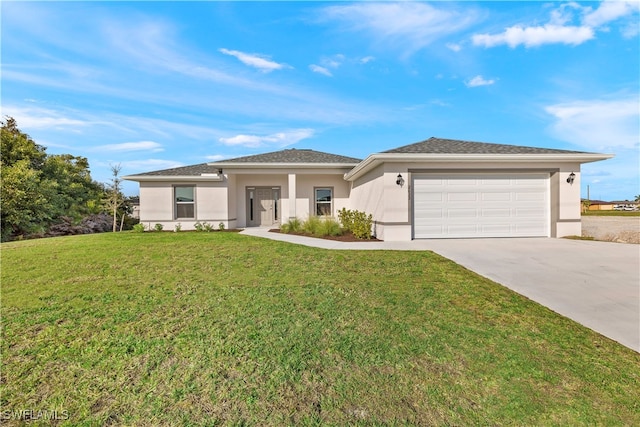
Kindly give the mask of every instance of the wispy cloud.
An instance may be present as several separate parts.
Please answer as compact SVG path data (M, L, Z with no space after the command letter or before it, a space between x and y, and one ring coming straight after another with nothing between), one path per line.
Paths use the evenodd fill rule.
M410 55L424 48L437 39L462 31L480 19L481 15L476 8L467 6L463 9L458 9L450 5L440 4L436 6L430 4L414 2L401 2L397 3L358 3L346 5L328 6L322 10L321 19L339 21L343 23L347 30L368 33L376 43L390 45L407 55Z
M366 64L370 62L375 60L375 57L373 56L366 56L359 59L358 62L362 64Z
M583 7L574 2L565 3L550 12L549 22L543 25L533 25L517 24L506 28L503 32L492 34L485 33L472 35L472 41L474 45L481 46L488 48L502 45L506 45L512 48L522 45L528 48L541 46L547 44L561 44L577 46L596 37L596 31L606 24L638 12L640 3L636 2L603 1L595 11L590 7ZM630 36L638 33L628 30L631 26L622 28L623 35ZM634 28L637 28L637 22L635 22Z
M640 99L636 96L613 99L580 100L547 106L544 110L554 118L554 122L551 128L551 133L557 138L588 149L601 150L611 147L623 147L630 148L637 147L640 142L640 112L638 108Z
M461 51L462 47L460 44L454 43L447 43L445 46L449 49L455 52L457 52Z
M97 146L93 148L94 151L117 152L130 152L137 151L156 152L165 151L161 144L153 141L139 141L137 142L129 142L114 144L109 144L105 145Z
M254 148L266 146L270 146L285 147L296 143L304 139L311 138L314 134L314 129L296 129L288 131L276 133L264 136L242 134L227 138L220 138L219 141L225 145L236 146L241 146L250 148Z
M324 67L314 64L309 64L309 69L315 73L321 74L330 77L334 76L333 75L330 70Z
M246 53L235 50L231 50L224 48L218 49L221 53L235 57L246 65L256 68L264 72L270 72L274 70L278 70L291 67L285 64L275 62L269 59L269 57L264 55Z
M467 81L465 81L465 85L468 87L474 87L492 85L495 83L495 79L488 79L488 80L484 78L480 75L478 75Z
M570 45L578 45L595 37L593 29L589 27L547 25L543 26L525 27L518 25L505 29L504 33L494 34L479 34L473 35L472 40L475 45L487 47L492 47L505 44L512 48L522 45L529 47L534 47L546 44L560 43Z
M640 11L640 3L637 1L603 1L595 11L590 7L584 8L585 14L583 20L583 24L593 27L599 27L613 21Z

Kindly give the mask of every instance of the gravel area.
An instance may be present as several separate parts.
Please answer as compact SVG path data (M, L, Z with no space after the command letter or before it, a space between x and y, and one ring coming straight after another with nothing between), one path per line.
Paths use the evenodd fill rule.
M593 216L582 216L582 237L592 237L597 240L625 243L631 243L640 244L640 217Z

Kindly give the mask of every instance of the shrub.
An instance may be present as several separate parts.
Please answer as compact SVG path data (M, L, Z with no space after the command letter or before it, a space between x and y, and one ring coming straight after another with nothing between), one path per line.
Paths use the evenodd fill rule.
M301 221L297 218L290 218L286 223L282 224L280 228L281 232L286 233L290 233L301 232L302 230L302 225Z
M154 227L154 230L159 232L162 231L163 231L163 225L159 223L156 223Z
M195 230L199 232L200 232L204 231L204 227L203 224L198 221L194 225Z
M210 232L214 231L214 229L213 225L205 221L203 224L204 231L206 232Z
M335 236L342 235L343 231L339 223L333 218L325 218L321 223L318 231L321 236Z
M351 232L357 239L370 239L373 222L371 214L367 215L366 213L355 210L348 210L344 208L339 212L339 218L344 229Z
M177 223L179 224L176 224L174 228L174 232L180 232L182 229L181 223Z
M132 229L133 229L133 231L137 233L141 233L145 231L145 226L141 223L137 223L139 224L135 224Z
M310 216L307 220L303 222L302 227L303 231L310 234L315 235L320 235L320 229L322 225L322 221L319 217L315 216Z
M223 222L220 222L218 226L219 231L223 231L225 230L225 226Z

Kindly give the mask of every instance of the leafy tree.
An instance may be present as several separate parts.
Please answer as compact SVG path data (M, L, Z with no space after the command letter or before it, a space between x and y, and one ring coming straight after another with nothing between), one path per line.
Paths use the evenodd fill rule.
M96 213L94 208L96 204L103 196L103 190L99 184L91 179L87 158L64 154L62 155L52 155L47 157L43 165L43 175L56 183L57 194L54 204L53 216L69 216L76 219L91 213Z
M2 126L1 131L0 160L3 167L11 166L21 160L28 160L31 168L38 170L42 167L46 157L46 148L35 143L29 136L18 129L16 121L12 117L8 117L1 121Z
M111 165L112 176L110 184L107 185L105 202L105 206L109 212L111 212L113 219L113 232L117 231L117 216L118 210L123 203L124 197L121 191L121 186L122 180L119 175L121 169L121 165Z
M51 202L55 195L55 185L50 181L41 179L41 172L30 167L29 159L22 159L9 166L2 166L0 172L2 183L2 196L0 204L1 214L1 236L3 241L14 235L19 235L42 232L52 219L53 206Z
M64 216L78 222L87 214L96 214L100 212L100 204L104 191L100 184L91 179L87 158L73 156L68 154L47 156L45 148L35 143L29 136L18 129L16 121L8 116L1 124L0 168L1 172L1 231L0 236L3 241L17 235L25 235L44 232L53 224L62 221Z

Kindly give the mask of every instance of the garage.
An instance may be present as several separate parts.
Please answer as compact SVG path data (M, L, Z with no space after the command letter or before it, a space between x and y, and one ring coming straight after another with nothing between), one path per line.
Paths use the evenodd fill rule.
M413 222L413 238L471 238L494 237L549 237L550 217L549 173L513 173L483 173L413 174L412 180Z

